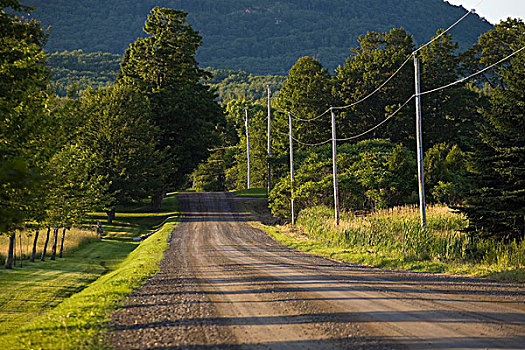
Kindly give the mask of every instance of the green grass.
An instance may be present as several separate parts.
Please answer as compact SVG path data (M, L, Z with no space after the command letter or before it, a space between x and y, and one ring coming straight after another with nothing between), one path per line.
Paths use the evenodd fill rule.
M234 191L233 194L238 197L257 198L266 198L267 196L267 189L265 188L253 188L251 189Z
M132 208L118 215L122 230L107 229L107 238L84 246L62 259L31 264L27 263L23 269L5 270L0 271L0 344L7 349L95 349L108 347L101 338L105 325L113 311L126 296L143 283L145 279L155 273L166 249L169 235L178 222L176 199L169 198L162 213L141 213ZM132 237L146 232L148 223L151 229L161 225L161 229L140 244L132 241ZM91 218L97 220L96 214Z
M430 207L427 212L428 228L423 231L418 224L418 209L405 207L387 211L381 211L369 216L356 216L348 213L342 215L341 226L335 226L331 211L324 207L308 208L299 214L298 226L263 227L273 238L301 251L345 261L386 268L466 275L521 282L525 282L525 242L519 244L504 244L491 241L474 241L457 231L466 224L465 219L444 207Z
M164 221L173 216L178 215L178 203L175 197L168 197L164 199L162 206L162 211L158 212L151 212L150 209L149 201L145 200L133 206L127 206L118 208L115 218L111 224L107 224L107 215L102 212L98 212L90 213L88 220L84 225L90 227L96 224L97 220L101 222L103 227L105 237L116 238L137 237L149 232L153 228L158 228Z
M32 263L26 263L22 269L18 268L11 270L1 270L0 275L0 343L4 343L4 337L13 331L18 329L44 312L54 307L98 278L109 270L114 269L116 264L120 263L137 245L138 243L102 240L85 246L77 251L68 258L51 261Z

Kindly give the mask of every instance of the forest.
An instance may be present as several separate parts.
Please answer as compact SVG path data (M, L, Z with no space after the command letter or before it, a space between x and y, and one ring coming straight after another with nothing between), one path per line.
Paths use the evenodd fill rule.
M2 40L1 71L0 188L0 232L11 240L5 267L12 267L14 236L21 229L54 229L53 252L56 248L58 231L81 225L88 212L102 210L112 222L117 206L149 198L151 207L159 211L166 193L194 186L196 190L213 191L244 189L247 184L247 148L245 112L249 117L252 186L266 187L267 165L271 166L269 205L274 215L285 222L290 218L290 203L293 198L296 213L333 205L331 158L332 127L328 111L334 112L338 149L338 168L341 210L348 213L369 213L417 203L415 135L414 130L414 67L409 63L414 55L421 63L422 110L425 189L429 204L445 204L468 219L461 233L471 241L479 239L524 246L524 126L523 117L525 24L519 19L507 19L481 35L469 49L461 52L453 34L438 30L433 39L421 47L405 28L363 32L342 65L333 72L316 57L305 56L298 59L285 77L252 75L241 71L200 68L196 56L204 40L188 21L184 11L155 7L144 24L145 37L137 38L119 59L116 55L75 51L46 55L43 46L47 38L39 22L1 11ZM290 181L289 156L289 118L293 118L295 181ZM88 71L95 72L88 88L79 93L80 85L66 83ZM65 83L51 83L50 65L71 67L61 78ZM269 102L272 118L271 158L267 153L267 108ZM461 248L461 258L478 256L484 253L470 246ZM18 12L31 11L16 2L2 3L5 8ZM266 86L272 90L271 101L267 101Z
M143 18L153 6L161 6L182 9L189 13L188 22L203 36L203 44L197 52L197 61L204 67L239 70L258 75L285 75L299 57L310 56L319 60L330 71L343 64L346 57L351 53L349 49L357 44L358 37L368 31L384 32L396 27L402 27L413 36L416 44L420 44L430 39L438 28L448 28L451 18L459 18L467 12L464 8L452 5L442 0L335 0L331 1L313 0L264 1L246 0L241 1L227 0L127 0L115 2L99 0L84 1L58 0L32 0L23 3L37 8L29 17L39 19L50 34L46 47L47 52L82 50L86 52L107 52L121 55L130 43L145 34L142 30ZM471 14L451 32L464 51L475 43L479 35L491 29L492 25L475 14Z
M114 54L98 52L92 53L86 53L81 50L56 52L47 55L46 59L51 75L50 82L57 95L63 97L70 93L82 94L89 88L96 90L113 84L119 72L122 56ZM249 74L243 71L224 70L208 67L204 69L212 75L207 77L201 82L217 92L217 101L224 101L232 99L241 99L258 100L266 96L266 86L269 85L273 91L279 91L285 78L283 76L259 75Z
M408 63L417 46L411 37L402 27L385 32L371 32L361 36L352 56L333 75L314 57L301 57L291 69L277 96L272 98L272 153L269 159L267 152L267 99L256 101L238 99L225 102L227 123L222 138L222 146L213 152L207 162L201 164L193 174L196 189L207 191L247 188L247 142L245 120L245 108L249 115L251 187L267 187L267 163L272 169L269 203L274 215L290 220L292 198L295 203L295 215L319 206L333 208L333 187L330 107L347 106L336 110L338 180L340 192L340 206L344 213L370 213L403 205L417 204L416 147L414 123L414 67ZM468 225L462 229L469 237L492 238L506 242L521 242L524 237L524 210L523 155L524 137L523 101L525 26L522 20L510 19L496 25L495 29L481 35L477 43L464 53L458 53L458 45L450 34L438 31L431 43L416 51L421 64L421 90L430 92L439 87L446 86L422 97L424 168L426 197L429 204L443 204L466 216ZM290 180L289 114L292 124L295 181ZM503 59L499 64L478 73ZM461 80L474 74L472 80Z
M140 18L145 33L123 47L99 34L113 48L105 53L72 47L51 51L55 33L29 15L31 9L14 0L0 0L0 257L5 260L0 279L0 343L8 348L97 349L106 347L110 315L127 303L123 300L155 274L192 288L192 280L178 274L158 273L167 249L181 243L179 191L232 191L219 197L235 198L236 213L195 213L190 222L229 216L265 231L269 236L295 249L362 266L451 274L455 276L429 275L420 281L457 280L463 295L464 275L517 282L525 282L525 22L511 18L482 30L468 43L441 28L421 40L400 23L376 30L361 27L355 44L341 44L337 68L320 54L298 51L288 58L281 56L202 66L200 56L210 41L193 27L191 12L156 6ZM424 191L428 205L419 207L416 132L416 96L421 99ZM249 0L226 6L227 1L178 1L180 7L217 13L254 5ZM307 12L330 10L344 2L296 1L280 4L277 12L299 6ZM503 282L479 279L481 287L472 292L493 290L500 295ZM421 92L416 94L414 61L419 61ZM465 14L459 9L455 10L441 27L446 27ZM103 2L118 14L127 19L118 2ZM420 224L420 208L426 208L428 225ZM101 1L87 1L76 5L84 9ZM339 203L336 207L334 183L338 185ZM385 8L393 8L396 1L383 1ZM251 221L262 211L266 220ZM165 303L163 291L155 301ZM239 197L257 194L259 199ZM94 39L91 33L79 39ZM92 17L93 28L100 24Z
M0 71L0 107L2 119L0 126L0 232L10 238L5 266L8 270L13 267L15 233L20 230L35 231L32 260L39 231L47 232L42 260L45 256L48 241L52 260L61 255L66 230L81 226L88 213L97 210L106 213L108 224L114 220L117 206L150 197L152 210L160 210L166 192L184 187L189 173L209 154L208 149L220 141L216 127L222 123L224 115L213 91L201 82L210 74L199 67L194 57L202 39L186 21L186 13L177 10L154 8L145 23L145 31L150 35L133 42L121 61L117 79L106 87L96 90L90 87L78 96L77 89L68 87L65 97L58 96L50 81L50 71L43 47L46 36L39 22L18 17L4 10L26 11L30 10L16 1L2 2L0 17L1 48ZM75 53L51 55L50 61L69 60L68 65L81 71L87 66L110 76L116 57L109 55ZM165 64L166 57L178 57ZM158 51L148 50L150 46L158 47ZM59 229L63 240L58 244Z

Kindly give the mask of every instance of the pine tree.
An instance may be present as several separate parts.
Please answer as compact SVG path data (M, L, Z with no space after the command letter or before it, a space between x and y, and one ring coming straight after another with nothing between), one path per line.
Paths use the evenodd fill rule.
M522 51L494 72L498 77L499 84L487 90L490 106L483 109L483 115L486 119L480 130L478 142L478 150L473 155L473 166L475 182L475 189L468 196L466 204L461 210L466 213L469 219L468 231L475 235L496 237L507 240L522 240L525 236L525 78L525 55ZM516 35L512 43L506 47L508 51L517 50L525 45L525 25L521 20L516 24L521 30L515 31ZM499 32L498 28L487 37L493 38L494 33ZM490 44L498 44L498 41L490 40ZM508 22L504 22L500 25L506 26ZM511 31L503 31L506 35ZM484 38L480 38L480 42L484 42Z
M123 84L130 86L147 95L151 104L151 121L161 132L157 149L167 151L166 161L163 166L163 176L159 177L162 182L161 190L152 194L152 207L159 210L164 195L168 189L177 189L184 185L188 176L200 162L208 157L210 147L217 143L218 139L215 127L223 116L222 110L215 100L215 93L201 82L210 76L200 67L194 57L201 43L201 38L186 21L187 12L157 7L152 9L143 29L149 36L137 39L126 53L121 66L121 73L118 80Z

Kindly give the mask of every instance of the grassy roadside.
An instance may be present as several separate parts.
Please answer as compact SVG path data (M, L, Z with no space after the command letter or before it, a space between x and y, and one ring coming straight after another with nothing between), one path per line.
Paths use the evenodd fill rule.
M372 216L358 217L351 214L342 215L341 226L336 227L331 212L325 208L311 208L299 213L298 226L284 225L270 226L255 222L251 223L266 232L274 239L298 250L343 261L384 268L482 277L517 282L525 282L525 242L519 245L511 244L505 246L486 242L473 243L456 231L465 224L463 219L443 207L433 207L428 210L428 230L424 232L418 229L418 209L402 208L380 212ZM260 219L259 209L254 207L254 202L243 201L244 211L250 211ZM484 254L483 258L472 260L468 256L471 249L476 249Z
M167 247L168 236L178 222L177 204L175 199L167 199L165 210L161 213L147 213L130 210L126 213L119 213L120 226L115 229L107 226L105 232L107 238L84 246L62 260L35 263L23 268L0 272L0 322L0 343L6 349L82 349L105 348L101 338L101 333L111 313L123 298L143 283L145 279L155 273ZM145 232L146 223L160 225L161 229L141 243L133 242L132 238Z
M253 198L266 198L267 196L267 189L265 188L254 188L250 189L234 191L233 194L238 197Z

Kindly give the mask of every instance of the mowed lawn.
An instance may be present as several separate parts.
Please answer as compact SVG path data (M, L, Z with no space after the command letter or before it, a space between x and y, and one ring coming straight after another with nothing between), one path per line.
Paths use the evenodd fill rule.
M46 318L46 313L67 299L83 290L103 275L115 270L124 259L141 244L132 239L159 228L166 222L172 222L177 215L178 204L175 198L167 198L163 204L163 211L154 213L148 212L145 204L120 209L115 220L112 225L107 225L102 213L92 213L86 226L90 227L98 221L102 221L104 230L104 237L100 240L83 245L54 261L47 259L43 262L38 259L33 263L24 259L22 269L17 263L15 268L11 270L0 269L0 344L5 344L4 340L9 344L14 334L36 319ZM42 233L40 239L44 239Z
M135 249L138 243L113 240L103 240L89 244L75 252L68 257L52 261L48 259L44 263L39 260L34 263L24 262L24 267L0 271L0 340L3 335L17 329L58 304L73 294L79 292L89 284L107 272L114 269L129 253Z

